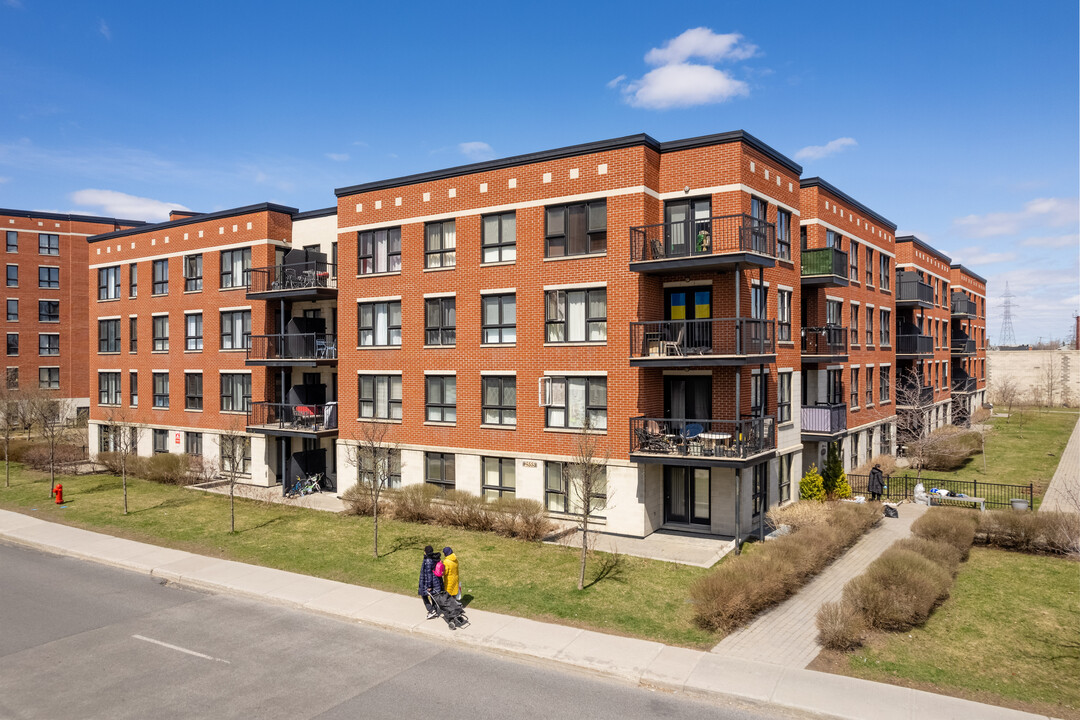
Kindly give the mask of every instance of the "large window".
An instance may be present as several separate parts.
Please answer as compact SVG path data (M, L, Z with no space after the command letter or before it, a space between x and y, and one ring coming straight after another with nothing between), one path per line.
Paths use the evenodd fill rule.
M18 253L18 235L17 231L10 231L6 231L6 252L11 253Z
M891 325L891 311L887 309L880 309L880 323L879 327L880 333L880 344L883 346L887 346L891 345L890 331Z
M890 401L890 366L882 366L879 370L879 403L884 404Z
M859 384L860 368L854 366L851 370L850 395L850 405L853 409L859 407Z
M229 437L219 436L219 441L222 448L219 461L222 472L235 473L242 475L249 475L251 471L252 458L251 443L251 437Z
M129 388L130 404L133 408L138 406L139 391L138 388L138 375L137 371L129 371Z
M153 334L153 351L169 351L169 319L167 315L155 316L152 318Z
M152 403L154 408L165 409L169 408L169 373L158 373L156 372L152 374L153 378L153 399Z
M445 490L452 490L455 486L455 455L448 453L425 452L425 482L435 485Z
M41 300L39 303L39 322L56 323L60 322L60 305L59 301L49 300Z
M129 353L137 353L138 347L138 317L129 317Z
M194 457L201 457L203 453L202 432L185 432L185 453Z
M39 266L39 280L38 287L48 289L59 289L60 285L59 275L61 270L57 267Z
M606 252L607 220L606 200L597 200L586 203L549 207L545 209L545 257L557 257Z
M866 286L873 286L873 266L874 252L872 248L868 247L866 249L865 273L866 275Z
M879 254L879 284L881 290L890 290L890 277L891 273L890 268L890 258L884 254Z
M570 465L555 461L549 461L544 463L545 471L545 504L549 512L581 514L580 479L573 476ZM603 471L596 479L591 495L592 501L590 505L594 508L606 506L606 467ZM603 518L600 510L594 510L589 517Z
M397 300L380 302L360 303L358 310L358 330L360 346L401 346L401 301Z
M779 341L791 341L791 303L792 291L788 290L778 290L777 323L777 336Z
M873 331L874 323L874 308L870 307L866 307L866 318L865 337L867 346L873 346L874 342L874 335Z
M780 455L778 466L779 498L779 503L785 503L791 499L791 484L792 462L792 454Z
M514 293L504 295L486 295L482 297L482 344L506 344L516 342L516 297Z
M842 235L831 230L826 230L826 247L840 249L842 249L843 237Z
M15 322L19 320L19 303L18 299L8 299L6 302L6 316L8 322Z
M118 265L113 267L101 268L98 271L98 300L106 300L119 299L121 283L120 275L121 267Z
M865 398L866 406L869 407L874 404L874 393L873 376L874 368L870 367L866 367L865 388Z
M489 215L482 218L482 263L507 262L516 261L516 216L514 212L510 212L497 215Z
M247 287L249 283L251 263L251 248L221 251L220 285L221 288Z
M751 415L760 417L766 415L767 403L767 375L759 372L751 374L751 391L750 395L751 409Z
M545 292L546 342L569 342L605 341L607 337L607 315L606 288L596 288L577 290L554 290Z
M791 260L791 215L790 211L778 209L776 230L777 238L777 257L784 260Z
M203 290L203 258L202 254L184 256L184 279L185 285L184 289L188 292L199 291Z
M185 350L190 351L199 351L203 349L203 317L202 313L185 314Z
M221 393L221 412L245 412L250 408L251 388L251 373L224 373L220 375Z
M605 377L556 377L545 378L544 399L547 406L546 425L553 428L584 428L587 420L590 430L605 430L607 426L607 386Z
M120 405L121 401L121 393L120 372L99 372L99 405Z
M163 454L168 453L168 430L162 429L153 429L152 434L152 451L156 454Z
M60 367L41 367L39 370L39 388L44 389L59 389Z
M361 482L372 485L377 479L384 483L383 487L392 489L401 488L401 463L400 450L384 448L376 448L374 453L364 453L362 458L361 477ZM376 462L378 466L378 478L375 472Z
M196 373L185 373L185 409L194 410L203 410L203 376L201 372Z
M221 349L226 350L244 349L251 347L251 310L242 310L240 311L225 311L221 313Z
M155 295L163 295L168 293L169 277L168 259L152 260L152 293Z
M400 375L360 375L359 380L359 409L361 418L400 420L402 416L402 383Z
M367 231L358 232L358 275L391 272L399 272L401 268L401 231L400 227Z
M99 335L99 353L119 353L121 349L121 323L120 319L110 319L106 320L99 320L98 337Z
M456 232L454 219L440 222L427 223L425 227L425 268L439 268L452 267L456 265Z
M137 297L138 289L138 265L132 262L129 266L129 296L132 298Z
M791 418L792 376L792 372L783 372L778 375L777 421L781 423L789 422Z
M482 380L482 423L493 425L516 425L516 376L484 376Z
M6 266L6 287L18 287L19 283L19 266L10 264Z
M19 356L19 337L18 333L6 333L6 354L9 356Z
M425 300L425 345L456 345L456 297L442 297L440 298L429 298Z
M60 254L59 242L59 235L53 234L39 233L39 254L46 255L52 255L56 256Z
M849 249L848 253L849 257L849 279L852 281L859 282L859 246L856 242L852 241L849 244Z
M515 460L511 458L483 457L482 462L483 471L482 486L484 496L488 501L504 497L514 497L516 488Z
M39 333L39 356L58 356L60 353L60 335L57 333Z
M19 367L8 367L6 370L6 387L10 390L14 390L19 388Z
M426 379L426 420L432 422L456 422L456 376L432 376L428 375Z

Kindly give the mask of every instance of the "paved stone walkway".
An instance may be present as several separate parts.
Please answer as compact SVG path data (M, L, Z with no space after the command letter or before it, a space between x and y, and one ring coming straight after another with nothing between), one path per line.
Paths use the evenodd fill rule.
M1053 478L1044 496L1039 509L1050 511L1080 512L1080 421L1074 428L1069 441L1061 457Z
M758 616L752 623L724 638L711 652L728 657L774 664L794 669L804 669L822 649L817 641L816 614L823 603L840 599L843 587L849 580L862 573L868 565L895 541L909 535L911 524L928 509L920 504L905 503L899 506L899 519L884 518L849 550L787 601Z

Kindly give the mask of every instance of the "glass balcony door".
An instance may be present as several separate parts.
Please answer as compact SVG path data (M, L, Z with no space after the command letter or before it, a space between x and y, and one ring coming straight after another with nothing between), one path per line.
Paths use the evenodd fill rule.
M711 201L707 198L699 198L665 202L665 233L666 253L668 257L710 252L709 221L711 214Z
M673 321L666 326L671 337L665 339L678 342L680 331L682 335L680 344L685 353L686 349L696 350L706 353L712 346L712 323L704 322L694 322L683 324L676 321L697 320L706 320L712 318L712 307L711 302L712 288L706 287L671 288L666 291L665 320Z

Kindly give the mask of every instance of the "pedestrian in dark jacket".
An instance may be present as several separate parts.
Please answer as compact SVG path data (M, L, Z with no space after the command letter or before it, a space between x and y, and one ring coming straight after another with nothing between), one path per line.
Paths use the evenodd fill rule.
M871 496L871 500L880 501L884 488L883 474L878 464L875 464L869 474L868 487L868 491Z
M418 593L422 598L427 611L427 618L431 619L437 617L437 610L429 595L429 591L434 594L443 591L442 580L433 573L440 558L439 553L433 551L432 546L428 545L424 549L424 556L420 571Z

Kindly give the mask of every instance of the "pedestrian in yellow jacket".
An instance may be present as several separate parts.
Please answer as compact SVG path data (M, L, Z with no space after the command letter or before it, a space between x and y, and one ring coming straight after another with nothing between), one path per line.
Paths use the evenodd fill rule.
M462 592L459 571L459 563L458 559L451 548L448 546L443 548L443 562L445 569L445 574L443 578L444 585L447 593L455 597L459 602L462 598Z

